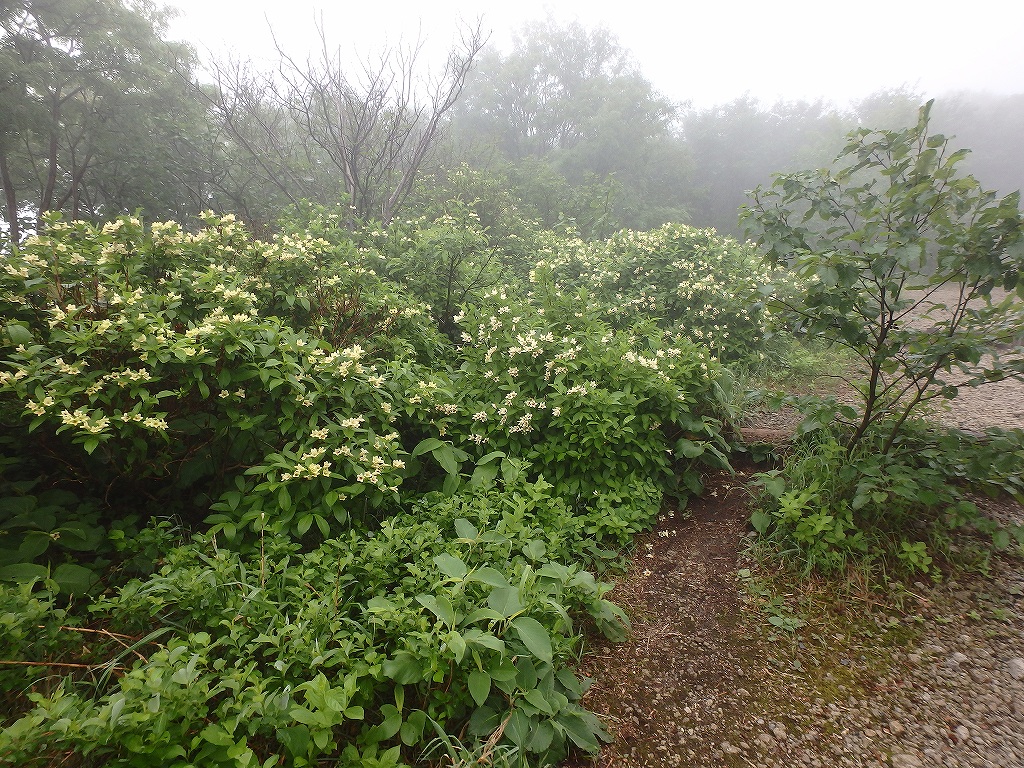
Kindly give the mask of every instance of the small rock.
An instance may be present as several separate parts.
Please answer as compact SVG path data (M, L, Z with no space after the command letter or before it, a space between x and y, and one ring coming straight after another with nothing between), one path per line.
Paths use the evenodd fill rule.
M970 732L968 728L962 725L955 727L954 732L955 734L960 741L967 741L970 737Z
M1007 664L1007 667L1010 674L1015 680L1019 680L1024 679L1024 658L1016 657L1009 660Z
M892 768L924 768L924 764L916 755L909 753L897 753L892 755L890 759Z
M905 729L902 723L898 721L894 720L889 723L888 727L890 732L894 735L900 735L904 733Z

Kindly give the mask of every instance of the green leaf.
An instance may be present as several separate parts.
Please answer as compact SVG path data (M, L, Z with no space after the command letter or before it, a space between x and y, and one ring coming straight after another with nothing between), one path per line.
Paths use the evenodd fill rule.
M277 497L278 507L283 511L290 511L292 504L292 500L287 485L281 485L278 491Z
M535 688L526 692L524 696L525 701L542 713L550 715L554 714L551 704L539 689Z
M546 629L537 620L527 616L520 616L511 621L511 627L529 651L536 657L542 661L551 663L553 656L550 635Z
M443 444L431 451L431 454L449 475L458 475L462 467L456 459L455 450L449 445Z
M59 535L59 542L64 548L79 551L95 551L104 538L104 531L97 526L91 526L78 522L74 522L61 527L56 530Z
M416 596L417 603L418 602L430 611L441 621L447 626L452 627L456 625L456 616L454 608L450 600L444 596L425 594Z
M25 537L17 551L18 559L24 562L30 562L47 550L52 540L48 533L31 531L25 534Z
M444 640L455 657L456 664L461 664L467 649L467 643L461 634L455 630L451 630Z
M460 476L457 472L453 474L446 474L442 487L442 493L446 496L454 496L460 486L462 481Z
M600 746L598 736L604 736L599 724L590 724L578 715L562 715L558 721L574 744L578 747L589 752L596 752Z
M293 726L278 728L276 731L276 736L292 758L305 757L308 753L310 741L310 732L308 727L304 725Z
M532 730L532 718L521 709L516 708L506 722L504 734L512 743L522 749Z
M488 606L506 618L510 618L521 612L524 608L519 598L518 588L510 587L504 588L497 588L491 591L487 599Z
M374 738L384 741L393 738L400 730L403 720L401 712L393 705L388 704L381 707L380 712L384 719L380 724L373 729Z
M455 530L458 537L469 541L475 541L479 535L478 529L469 521L460 517L454 521Z
M491 464L487 465L479 465L475 468L470 480L469 485L475 488L490 485L497 477L499 470L499 464Z
M16 346L21 345L30 345L33 340L32 334L28 327L18 323L10 323L5 326L5 330L12 344Z
M420 664L414 656L407 651L398 651L393 659L386 660L382 666L383 673L388 677L401 685L411 684L419 682L423 679L423 675Z
M777 499L781 497L785 492L785 480L781 477L768 477L763 479L763 485L766 491L773 497Z
M526 743L526 747L528 751L536 753L541 753L547 750L550 746L553 740L555 733L555 729L552 723L548 721L542 721L535 723L532 731Z
M485 672L479 670L475 670L469 674L468 683L468 687L471 697L478 706L483 706L490 692L491 684L491 676Z
M542 541L537 539L533 539L525 543L521 550L526 557L533 561L537 561L544 557L546 553L546 544Z
M404 724L400 727L400 736L402 743L408 746L413 746L421 741L426 723L426 714L419 710L412 711Z
M88 568L76 564L64 563L56 567L51 578L56 582L63 593L83 595L89 592L99 581L97 574Z
M705 450L705 446L686 439L681 439L676 442L675 452L687 458L695 458L703 454Z
M441 553L433 558L433 562L442 573L450 578L460 580L465 578L468 572L468 568L464 562L459 558L449 553Z
M437 438L426 438L416 445L411 454L414 457L421 455L428 452L432 452L439 448L443 447L447 444Z
M771 515L762 510L757 510L751 514L750 519L751 524L757 533L763 536L767 531L771 523L772 519Z
M496 588L510 588L510 583L502 573L494 568L489 566L483 566L470 573L467 580L486 584Z
M16 563L0 567L0 580L24 583L37 580L45 579L49 577L49 570L45 566L29 563Z
M233 737L221 724L210 724L203 729L200 735L203 740L216 746L233 746L235 742Z

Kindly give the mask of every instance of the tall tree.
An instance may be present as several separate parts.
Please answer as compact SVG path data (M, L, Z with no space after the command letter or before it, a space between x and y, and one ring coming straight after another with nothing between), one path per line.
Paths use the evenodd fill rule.
M3 187L5 219L11 237L18 239L23 221L39 223L46 212L60 210L76 217L102 217L143 206L157 215L177 214L190 199L198 205L203 194L189 177L194 163L188 158L189 130L204 118L191 99L193 58L189 48L162 39L166 15L144 0L128 4L115 0L8 0L0 5L0 183Z
M621 203L629 201L635 214L649 203L660 207L674 195L678 204L688 168L685 152L674 133L677 106L653 89L629 53L606 28L588 29L577 23L562 26L550 21L529 23L517 34L511 51L488 50L467 85L465 97L453 116L453 132L464 154L478 164L509 162L521 169L545 170L563 176L570 185L585 186L613 181Z
M689 113L684 117L684 135L694 161L694 181L696 192L694 211L696 223L713 227L727 233L738 233L737 219L739 208L746 200L746 190L769 182L772 174L807 165L815 166L828 160L841 144L845 126L840 113L826 102L780 101L770 105L763 104L748 94L729 103Z
M479 25L466 30L451 51L441 75L425 80L419 60L423 42L384 51L349 68L338 51L329 47L323 27L319 28L321 47L320 56L300 62L278 47L280 64L276 73L260 73L243 64L223 64L216 67L218 87L214 107L235 149L249 158L252 171L292 203L302 198L331 203L343 191L359 216L389 222L409 194L420 169L435 146L447 116L458 100L466 79L485 41Z

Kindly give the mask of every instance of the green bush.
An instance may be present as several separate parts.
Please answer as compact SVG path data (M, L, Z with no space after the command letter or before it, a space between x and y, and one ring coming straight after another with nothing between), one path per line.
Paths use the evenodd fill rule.
M208 537L170 552L159 574L129 584L91 609L123 632L146 631L155 622L176 629L164 647L133 662L118 678L87 688L61 688L49 695L31 694L35 707L0 736L0 755L17 762L70 750L101 756L111 765L269 765L283 759L307 766L329 756L355 766L369 754L415 760L433 720L453 732L461 725L484 740L505 721L504 740L540 761L562 758L569 744L593 750L605 735L596 719L577 703L585 687L568 666L578 651L576 617L589 614L606 633L621 637L625 616L603 597L610 588L579 567L561 562L586 534L544 482L529 484L520 479L503 488L495 486L449 498L428 497L372 534L349 533L302 554L288 539L268 538L253 556L211 547Z
M606 319L620 329L651 318L678 336L710 349L723 360L756 359L770 329L770 319L765 308L763 291L770 277L761 265L759 253L749 244L743 244L709 230L668 223L661 228L646 232L622 230L603 242L587 242L565 238L548 238L532 277L539 282L552 281L557 288L570 293L583 288L589 300L601 308Z
M1020 492L1021 443L1003 435L993 435L991 443L948 431L931 432L907 427L907 434L887 455L880 450L887 437L883 430L872 434L851 453L842 436L821 429L805 435L791 455L785 457L782 468L758 474L754 482L763 489L759 508L751 517L754 528L801 564L807 572L843 573L847 566L880 564L888 568L934 573L934 560L939 554L946 556L951 531L968 528L988 539L988 547L998 549L1024 544L1024 527L1006 528L983 516L970 498L969 490Z
M436 732L484 743L493 736L523 767L558 762L573 748L594 751L606 736L598 720L580 704L585 685L572 671L585 623L620 638L629 624L588 568L603 565L655 519L664 492L700 491L702 468L727 465L722 428L731 376L703 347L648 324L618 328L586 297L539 284L532 295L461 282L477 268L492 281L505 258L466 206L447 219L362 226L340 210L296 210L269 242L254 240L233 218L208 215L197 231L126 217L102 226L57 221L15 249L0 279L0 526L0 587L8 695L0 758L20 765L66 758L128 766L406 765L418 762ZM433 311L464 301L448 342L415 296L437 303ZM431 274L445 264L454 265L450 286L467 288L436 302Z
M685 341L673 343L665 334L648 328L648 334L617 332L600 319L585 299L535 295L531 300L496 288L458 316L462 330L461 365L446 383L423 383L405 399L409 408L423 409L418 421L435 425L438 435L449 438L468 456L480 459L494 453L526 460L534 471L555 485L555 493L581 508L606 492L642 500L652 516L659 506L644 487L672 488L678 476L690 490L699 491L701 467L725 465L726 446L720 432L722 417L727 416L723 389L730 385L729 373L701 348Z

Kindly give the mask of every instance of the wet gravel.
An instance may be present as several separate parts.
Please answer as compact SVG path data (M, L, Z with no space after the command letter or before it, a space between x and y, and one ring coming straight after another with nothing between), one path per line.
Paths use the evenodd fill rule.
M921 613L915 614L909 638L902 632L908 619L879 618L879 647L862 656L845 648L811 674L766 677L765 682L778 696L750 722L739 723L733 737L694 765L812 766L816 767L853 766L1012 768L1024 766L1024 584L1019 562L1003 561L991 576L952 581L934 590L914 586L926 597ZM827 671L838 666L844 673Z
M655 531L639 540L632 569L612 594L634 617L633 637L622 645L593 640L583 658L582 671L597 680L584 702L603 717L616 740L594 758L579 757L565 765L628 768L671 766L763 766L767 768L890 766L897 768L1024 768L1024 571L1020 558L995 558L985 571L965 573L936 585L917 582L876 600L871 591L838 595L818 586L792 582L792 590L749 551L748 500L741 477L720 479L689 513L666 513ZM983 501L990 513L1007 521L1024 519L1015 503Z

